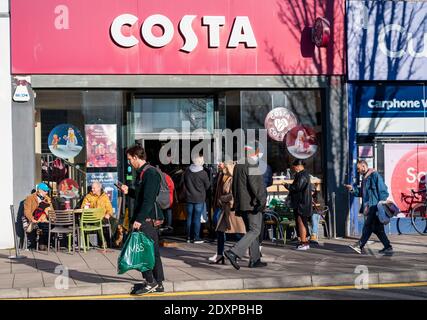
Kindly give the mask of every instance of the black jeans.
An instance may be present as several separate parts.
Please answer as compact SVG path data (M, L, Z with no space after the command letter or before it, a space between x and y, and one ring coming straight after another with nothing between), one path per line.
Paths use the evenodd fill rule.
M155 264L153 270L142 272L142 277L149 283L153 283L155 279L155 281L160 284L164 281L164 273L161 259L159 249L159 240L158 231L151 222L143 222L140 227L139 231L143 232L147 237L151 238L154 242Z
M384 229L384 225L380 222L376 214L377 210L377 206L373 206L369 208L369 210L363 228L362 235L360 241L360 247L363 248L366 244L372 234L375 233L384 246L386 248L390 247L390 242L386 234Z

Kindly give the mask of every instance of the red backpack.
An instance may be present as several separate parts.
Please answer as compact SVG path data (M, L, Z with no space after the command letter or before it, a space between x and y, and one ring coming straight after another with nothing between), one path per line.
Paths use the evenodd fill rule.
M140 175L140 179L142 180L144 174L147 169L152 168L156 170L159 174L161 178L160 187L159 192L157 196L156 201L160 208L164 210L172 207L174 198L174 191L175 187L172 179L169 175L162 171L158 168L150 165L146 165L146 166L142 171Z

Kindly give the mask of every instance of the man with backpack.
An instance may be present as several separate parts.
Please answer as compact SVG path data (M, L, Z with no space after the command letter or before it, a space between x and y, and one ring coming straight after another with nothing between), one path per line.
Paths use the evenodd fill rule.
M132 289L131 294L139 295L154 292L163 292L164 290L162 283L164 280L164 275L162 263L160 256L158 231L156 227L163 222L163 215L160 204L168 205L162 202L169 202L169 190L165 190L164 183L162 186L162 176L156 169L147 163L145 150L141 146L137 145L130 148L126 151L127 158L136 172L135 188L130 188L125 185L121 185L122 192L135 199L134 208L130 222L132 230L137 230L142 232L154 241L155 264L153 270L142 272L142 275L147 283L137 284Z
M387 188L381 175L373 169L369 169L367 162L363 160L359 160L357 164L357 172L362 175L362 182L360 187L349 185L345 185L348 191L352 192L355 197L362 197L362 202L361 211L366 217L361 238L356 244L349 246L355 251L360 254L362 253L364 247L372 234L375 233L384 246L384 248L378 252L381 254L393 254L393 249L387 236L384 229L384 225L380 221L377 215L379 201L386 201L389 195Z

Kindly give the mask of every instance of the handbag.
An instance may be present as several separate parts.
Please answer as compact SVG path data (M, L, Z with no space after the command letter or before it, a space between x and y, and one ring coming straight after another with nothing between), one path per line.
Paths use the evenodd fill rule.
M127 238L118 258L117 269L118 267L118 274L122 274L130 270L137 270L141 272L144 272L149 270L153 270L155 264L154 245L154 241L148 237L142 232L138 231L133 231Z

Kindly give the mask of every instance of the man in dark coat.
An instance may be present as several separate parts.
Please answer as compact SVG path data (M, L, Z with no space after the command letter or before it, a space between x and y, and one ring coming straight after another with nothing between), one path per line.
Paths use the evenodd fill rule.
M157 206L156 199L160 189L161 178L154 167L150 167L146 161L146 154L144 149L138 145L129 148L126 152L127 158L136 172L135 188L130 188L124 184L121 188L123 193L128 195L135 200L133 213L130 222L132 230L138 230L144 233L148 237L152 239L154 243L155 262L154 269L142 273L143 277L147 283L137 284L132 289L131 294L144 294L154 292L163 292L164 290L162 283L164 280L164 274L159 249L159 241L158 232L155 225L164 218L161 210Z
M259 170L257 163L253 163L250 159L246 158L244 162L236 165L234 169L232 190L234 201L234 207L236 214L242 216L245 223L247 232L241 240L230 250L225 251L224 254L230 261L234 268L240 269L237 259L244 256L248 247L250 250L250 258L249 267L263 267L268 265L260 260L259 238L262 222L262 213L266 205L266 189L263 181L263 177Z
M294 211L295 218L297 223L297 233L301 240L301 243L297 246L296 250L307 250L310 248L307 240L308 230L308 220L312 215L312 196L311 179L309 173L305 169L305 165L304 161L298 159L293 162L293 168L296 173L292 184L285 184L285 187L289 190L289 194L291 201L291 205Z

